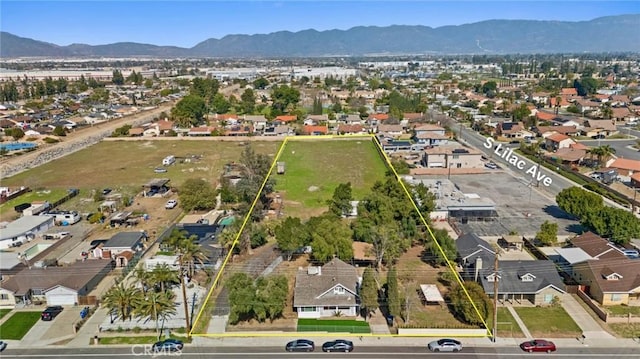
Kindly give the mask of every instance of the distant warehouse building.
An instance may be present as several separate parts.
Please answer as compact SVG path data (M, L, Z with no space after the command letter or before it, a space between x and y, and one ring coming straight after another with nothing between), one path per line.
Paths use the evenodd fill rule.
M46 230L54 226L54 217L46 215L31 216L27 215L7 224L6 226L0 228L0 250L6 249L19 246L35 238L37 234Z

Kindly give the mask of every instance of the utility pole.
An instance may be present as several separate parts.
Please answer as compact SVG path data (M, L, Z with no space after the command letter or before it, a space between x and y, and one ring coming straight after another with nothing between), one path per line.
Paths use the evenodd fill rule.
M499 278L498 267L499 263L498 258L498 254L497 250L495 254L494 265L494 270L493 274L494 278L494 288L493 292L494 296L494 300L493 327L493 342L495 343L497 339L497 321L498 317L497 313L498 305L498 284Z

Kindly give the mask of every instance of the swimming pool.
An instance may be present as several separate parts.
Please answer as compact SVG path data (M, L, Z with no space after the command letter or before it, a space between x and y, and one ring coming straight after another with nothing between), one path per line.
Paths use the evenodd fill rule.
M24 254L28 260L34 257L38 254L51 246L53 244L41 243L33 246L24 251Z
M15 142L11 143L9 143L3 144L5 143L0 144L0 149L3 149L9 151L13 151L27 149L31 149L36 147L38 146L34 143L24 142Z
M219 223L220 226L228 226L232 224L235 220L236 219L232 216L231 216L220 220Z

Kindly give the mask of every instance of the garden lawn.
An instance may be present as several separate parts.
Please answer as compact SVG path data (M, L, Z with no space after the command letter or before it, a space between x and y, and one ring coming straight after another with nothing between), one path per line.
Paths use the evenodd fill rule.
M352 187L352 193L355 200L360 200L367 194L376 181L383 180L387 169L382 158L378 152L376 146L370 138L357 138L359 139L313 140L288 140L278 161L285 163L285 173L281 175L273 174L272 178L276 181L275 190L284 192L285 210L290 216L288 205L292 204L310 208L320 208L326 206L326 201L331 198L335 189L339 184L350 182Z
M11 312L11 309L0 309L0 319L1 319L5 316L10 312Z
M28 331L40 320L41 312L16 312L4 322L0 327L0 338L10 340L21 340Z
M524 335L521 330L521 329L507 308L503 307L499 307L498 310L497 323L498 321L497 332L498 337L507 337L520 338L524 337ZM493 331L493 318L490 318L487 323Z
M356 333L370 333L371 331L368 323L363 321L349 320L338 320L328 319L324 320L314 319L298 319L297 328L297 332L313 332Z
M625 316L629 314L633 315L634 316L639 316L640 314L640 307L634 306L629 306L618 305L614 306L607 306L606 309L608 312L615 316Z
M68 188L74 187L73 186L66 188L56 188L37 190L33 187L31 192L27 192L0 205L0 216L4 216L12 214L19 215L14 211L14 207L23 203L31 203L35 201L47 201L51 203L60 200L68 194ZM7 184L4 179L3 179L3 186L12 186Z
M533 336L536 337L575 338L581 334L581 330L575 322L561 306L551 306L547 307L513 307Z

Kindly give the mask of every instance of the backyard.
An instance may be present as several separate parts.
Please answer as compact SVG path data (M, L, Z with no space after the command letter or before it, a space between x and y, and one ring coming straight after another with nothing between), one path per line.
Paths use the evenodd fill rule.
M7 220L13 219L9 217L17 218L19 214L15 212L14 207L23 203L31 203L35 201L46 201L50 203L60 200L68 194L68 188L50 188L43 187L46 189L38 189L32 188L32 191L23 194L4 203L0 204L0 218ZM3 178L3 186L11 186Z
M21 340L32 327L40 320L41 312L16 312L0 325L0 336L2 339L13 340Z
M581 330L575 322L561 306L549 306L545 307L516 307L514 308L528 329L534 337L575 338L581 334Z
M383 160L377 151L374 143L368 138L343 140L288 140L278 161L285 163L285 173L281 175L273 174L276 184L275 189L283 195L286 215L306 218L315 209L324 209L334 190L340 183L351 182L353 197L357 200L363 198L369 191L375 182L384 178L386 170Z

